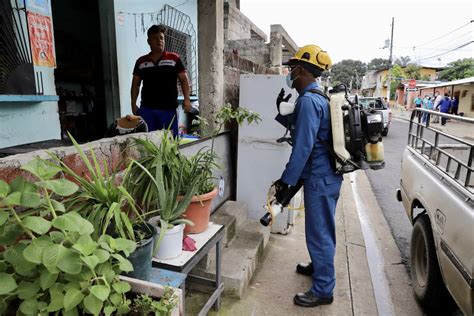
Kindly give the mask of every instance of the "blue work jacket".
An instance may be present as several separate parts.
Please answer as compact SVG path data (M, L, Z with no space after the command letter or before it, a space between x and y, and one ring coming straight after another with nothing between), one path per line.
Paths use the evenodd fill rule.
M444 113L448 113L451 106L451 99L450 101L449 97L444 97L442 101L441 101L439 106L440 110L440 112Z
M310 84L300 93L295 106L295 129L292 134L293 146L292 152L290 158L282 175L281 180L287 184L295 186L299 179L317 178L321 178L334 173L331 163L332 157L324 145L317 139L319 138L329 143L331 138L330 111L328 101L322 96L308 91L314 89L320 89L317 83L315 82Z

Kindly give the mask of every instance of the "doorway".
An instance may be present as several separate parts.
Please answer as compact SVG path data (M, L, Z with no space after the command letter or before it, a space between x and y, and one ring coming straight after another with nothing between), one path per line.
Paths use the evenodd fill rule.
M95 140L103 137L107 128L106 111L106 104L104 84L102 52L99 6L98 0L52 0L51 4L53 20L57 66L55 70L55 83L59 100L58 104L61 124L61 135L62 139L68 139L68 131L78 142L85 142Z

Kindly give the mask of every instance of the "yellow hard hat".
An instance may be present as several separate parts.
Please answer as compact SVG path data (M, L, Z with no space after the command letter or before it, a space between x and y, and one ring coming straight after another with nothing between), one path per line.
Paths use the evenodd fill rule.
M298 50L292 58L290 58L288 62L283 63L283 65L290 65L294 64L299 61L308 63L323 70L328 70L332 66L332 62L327 52L322 50L319 46L315 45L306 45Z

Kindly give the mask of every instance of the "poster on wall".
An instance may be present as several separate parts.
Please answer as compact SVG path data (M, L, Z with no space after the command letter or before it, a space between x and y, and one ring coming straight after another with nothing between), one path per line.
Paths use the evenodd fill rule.
M53 29L50 17L31 12L28 12L27 16L28 18L28 29L33 60L33 64L36 66L55 67L56 65L53 38Z
M45 15L50 16L50 3L49 5L50 0L26 0L26 5L27 11L39 13Z

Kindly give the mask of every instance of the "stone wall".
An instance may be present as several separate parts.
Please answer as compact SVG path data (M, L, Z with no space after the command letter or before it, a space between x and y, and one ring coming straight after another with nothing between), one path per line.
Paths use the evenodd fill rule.
M127 163L131 159L139 157L139 153L134 143L133 138L148 138L157 143L160 141L162 132L145 133L133 134L133 136L119 136L111 138L106 138L85 144L80 146L83 151L90 156L90 151L93 150L100 164L107 164L108 170L121 170L125 168ZM31 179L28 173L24 172L20 167L37 157L45 159L50 159L48 152L56 155L68 166L77 173L87 177L88 173L87 170L76 150L72 145L68 147L60 147L34 151L28 153L13 155L0 159L0 179L5 181L10 182L18 176L24 176Z
M259 39L265 41L266 41L267 37L265 33L259 28L248 18L244 15L234 3L230 2L225 2L224 9L224 40L250 39L251 38Z
M233 52L241 58L249 60L256 64L262 65L266 67L271 66L270 57L270 47L261 40L257 39L242 39L240 40L229 40L225 42L225 52Z
M277 72L270 69L264 66L255 63L230 52L224 52L224 97L225 103L229 103L237 107L239 103L239 94L240 78L240 74L248 73L261 74L278 74Z

